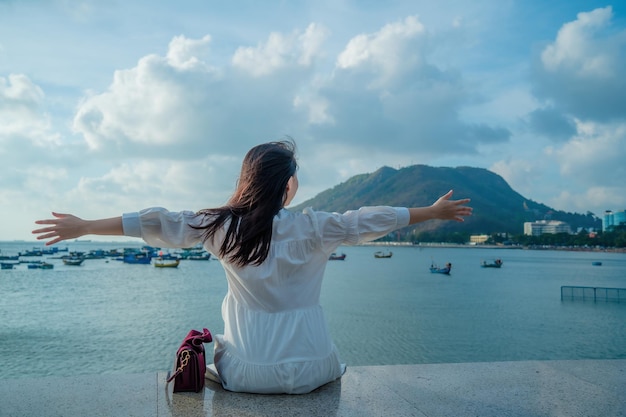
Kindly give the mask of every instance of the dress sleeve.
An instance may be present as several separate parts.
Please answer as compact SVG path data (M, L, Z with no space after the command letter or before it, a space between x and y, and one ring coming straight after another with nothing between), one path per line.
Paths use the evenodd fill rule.
M122 222L124 235L129 236L142 238L145 242L152 246L161 247L191 247L202 242L202 230L196 229L190 226L190 224L197 224L197 217L195 213L190 211L172 212L160 207L154 207L142 210L138 212L124 213L122 217Z
M340 244L353 245L378 239L395 230L409 225L409 212L407 208L383 206L362 207L358 210L348 211L342 214L334 213L316 212L314 220L320 235L324 249L328 252L333 252Z

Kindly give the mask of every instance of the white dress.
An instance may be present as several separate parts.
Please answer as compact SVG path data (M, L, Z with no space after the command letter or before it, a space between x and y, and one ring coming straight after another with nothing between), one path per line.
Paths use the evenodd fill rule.
M351 245L376 239L409 224L409 209L380 206L363 208L341 214L304 210L301 214L283 209L274 218L272 240L269 255L260 266L237 267L221 259L228 283L228 290L222 305L224 335L215 335L214 363L224 388L235 392L268 393L306 393L340 377L344 369L337 350L331 338L319 300L324 271L330 254L341 245ZM200 218L190 211L170 212L162 208L149 208L139 212L123 214L124 235L143 238L149 245L160 247L190 247L202 242L205 249L217 255L225 232L216 233L214 241L202 241L201 230L190 228L189 224L197 225Z

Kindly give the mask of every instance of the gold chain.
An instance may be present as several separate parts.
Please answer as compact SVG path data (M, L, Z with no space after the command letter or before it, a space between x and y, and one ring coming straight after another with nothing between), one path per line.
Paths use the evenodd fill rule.
M177 372L181 372L188 363L190 356L189 350L185 350L181 352L180 365L177 370Z

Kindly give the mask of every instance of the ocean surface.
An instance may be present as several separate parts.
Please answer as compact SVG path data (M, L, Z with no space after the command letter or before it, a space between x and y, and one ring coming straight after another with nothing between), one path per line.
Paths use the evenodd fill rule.
M626 254L505 249L431 247L391 247L393 258L376 260L373 255L379 246L340 247L347 256L346 261L329 261L323 288L322 302L333 338L348 366L372 365L566 359L626 359L626 302L561 301L559 288L564 285L626 288ZM80 266L65 266L56 254L42 257L55 265L53 270L31 270L24 263L11 270L0 270L0 379L26 377L113 373L138 373L170 370L179 343L190 329L207 327L215 334L223 331L220 309L227 285L219 261L182 261L178 268L156 268L150 265L130 265L110 259L87 260ZM97 242L70 242L58 246L74 251L142 246L140 241L119 243ZM27 242L0 242L0 255L13 255L41 245ZM451 276L429 273L430 262L453 264ZM480 268L481 261L503 260L502 269Z

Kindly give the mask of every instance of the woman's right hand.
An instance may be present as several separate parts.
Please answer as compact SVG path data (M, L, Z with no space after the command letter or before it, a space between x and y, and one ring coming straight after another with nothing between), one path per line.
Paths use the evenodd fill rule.
M86 234L86 229L87 221L73 215L53 212L52 211L53 219L38 220L34 223L41 225L49 225L49 226L33 230L32 233L38 235L37 240L53 239L46 242L46 246L54 244L64 240L77 238Z
M450 190L449 192L442 196L431 206L435 213L435 218L443 220L452 220L460 222L464 222L464 217L471 215L473 210L471 207L465 205L471 200L469 198L458 200L450 200L454 190Z
M442 220L452 220L460 222L464 222L464 217L472 215L472 208L466 205L470 200L469 198L458 200L450 200L454 191L450 190L449 192L439 198L430 206L409 208L409 224L413 224L429 220L437 219Z

